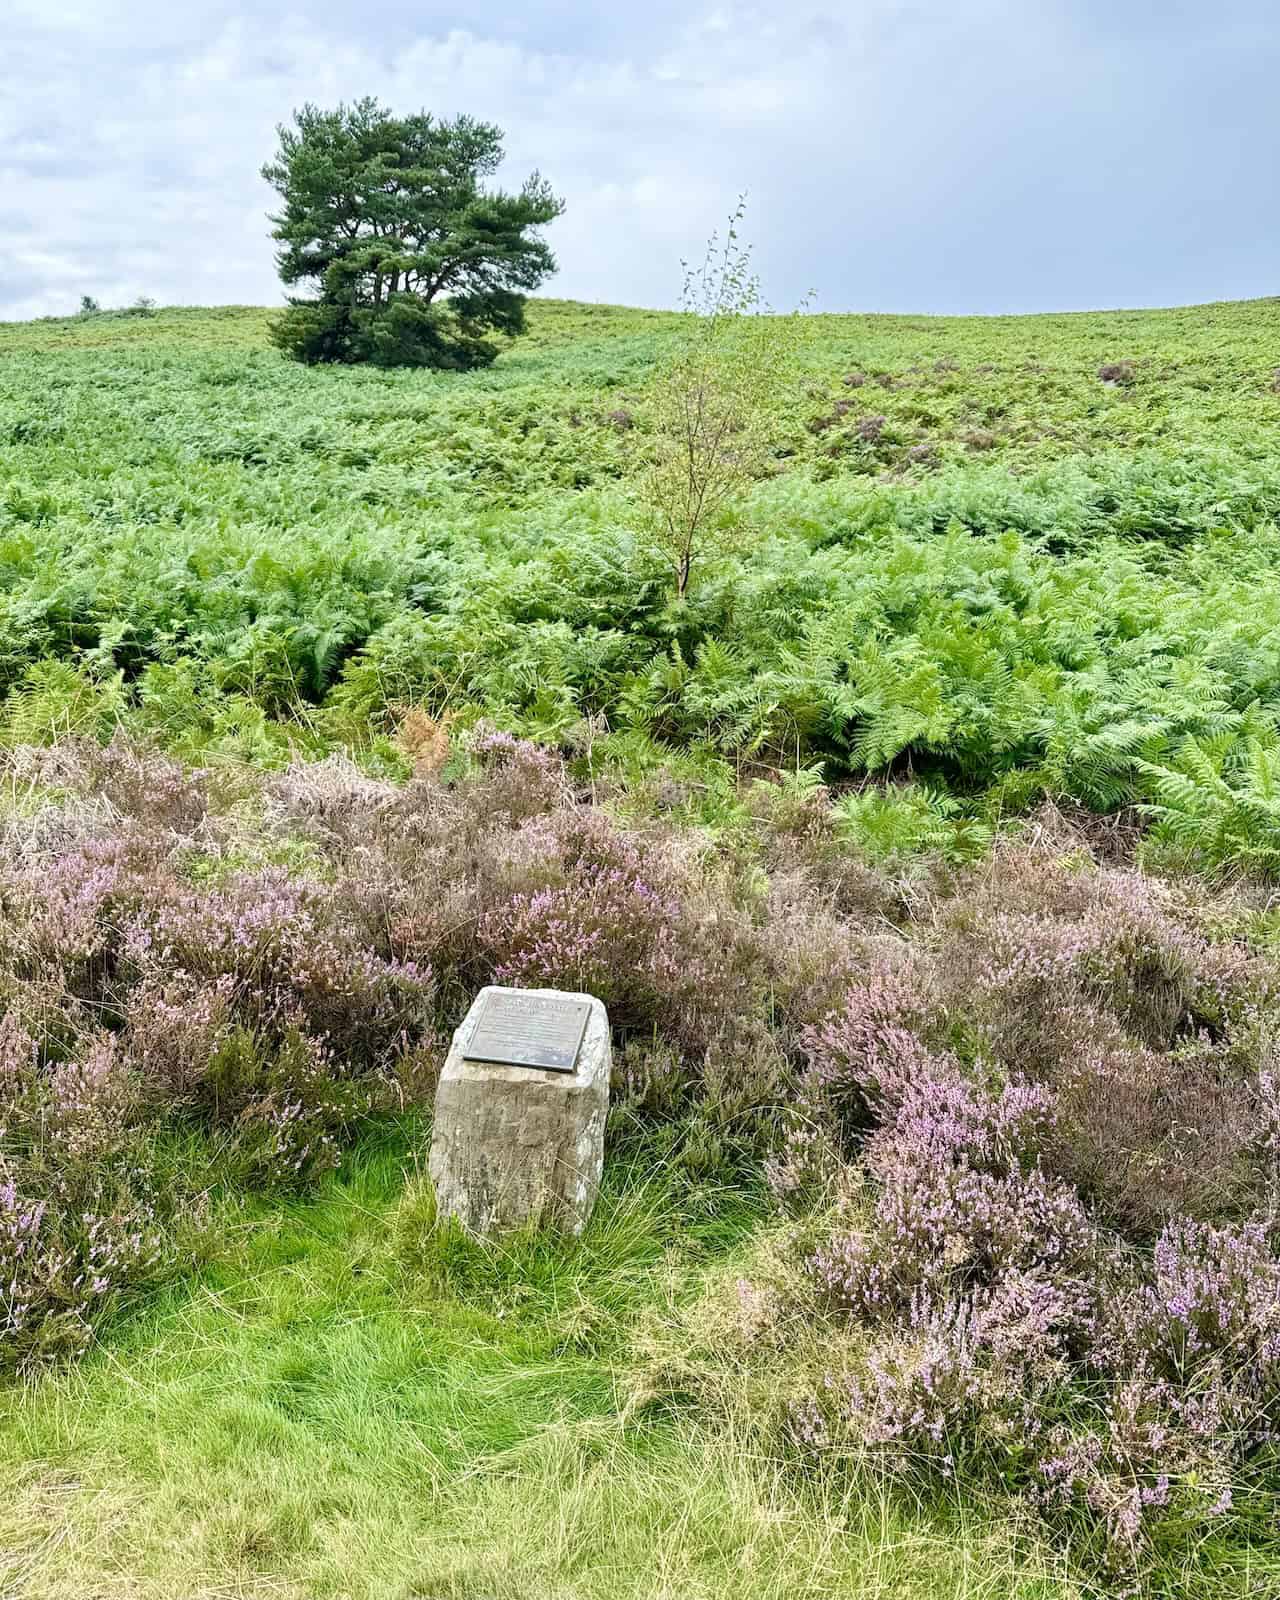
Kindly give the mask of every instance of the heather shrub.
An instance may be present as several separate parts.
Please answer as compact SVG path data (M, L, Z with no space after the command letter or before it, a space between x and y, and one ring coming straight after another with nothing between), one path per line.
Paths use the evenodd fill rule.
M181 971L168 979L144 980L131 995L120 1047L134 1063L143 1093L171 1115L179 1115L218 1132L234 1144L236 1169L242 1179L266 1186L335 1165L343 1138L362 1118L401 1100L394 1087L401 1056L388 1052L371 1067L360 1059L339 1056L328 1038L306 1032L292 1012L273 1018L273 1025L252 1025L254 1010L239 1004L236 979L224 973L213 984Z
M1214 943L1205 933L1194 902L1181 904L1170 888L1132 869L1097 869L1087 856L1065 855L1050 844L1004 851L999 871L977 872L940 912L940 935L955 935L954 947L943 951L944 966L954 967L957 987L976 986L994 996L1008 995L1007 1020L1011 1024L1019 1012L1031 1023L1040 1002L1065 997L1110 1011L1126 1030L1156 1047L1168 1046L1177 1033L1203 1023L1217 1023L1232 995L1248 995L1250 976L1262 976L1257 962L1251 970L1238 945Z
M799 1037L843 1006L849 992L861 982L869 968L875 968L884 957L873 940L861 938L847 930L835 933L819 913L809 917L787 917L770 929L773 935L766 949L774 1025L794 1056Z
M841 1008L808 1030L802 1040L806 1061L796 1096L795 1121L807 1127L821 1127L830 1136L830 1147L842 1161L856 1156L862 1138L875 1121L879 1109L895 1099L912 1076L926 1069L933 1057L918 1035L927 1015L927 1003L920 986L928 980L906 960L882 964L845 993Z
M525 875L545 878L541 887L522 889L486 909L478 924L478 946L492 981L522 987L546 986L590 991L605 1001L614 1025L624 1032L657 1030L694 1055L747 1016L759 1000L759 961L749 926L727 898L703 895L696 879L673 865L661 839L649 843L621 832L598 812L561 810L524 827L518 835Z
M1196 1035L1163 1053L1108 1035L1103 1024L1080 1041L1080 1056L1057 1077L1058 1122L1048 1159L1078 1186L1100 1216L1119 1230L1145 1238L1159 1231L1166 1218L1184 1214L1218 1218L1245 1215L1262 1200L1267 1181L1262 1156L1266 1134L1263 1075L1249 1072L1207 1034Z
M567 797L566 777L561 763L548 752L528 741L499 730L481 727L469 744L469 754L483 772L485 797L494 818L504 817L513 823L551 811Z
M263 786L264 824L275 836L306 838L334 856L362 845L377 827L382 814L395 803L400 792L394 784L366 776L348 758L332 755L314 762L295 762L282 772L271 776Z
M1167 1225L1145 1261L1127 1261L1113 1283L1087 1350L1082 1377L1101 1377L1076 1409L1076 1420L1042 1428L1036 1470L1046 1502L1083 1504L1102 1518L1114 1564L1139 1565L1154 1523L1173 1522L1192 1535L1232 1510L1233 1502L1268 1486L1280 1415L1280 1264L1266 1226L1259 1221L1225 1229L1185 1218Z
M99 992L112 976L118 952L120 925L150 892L167 845L137 826L121 828L114 836L75 838L63 854L29 859L6 871L0 866L0 910L10 931L6 967L14 976L36 981L44 972L55 972L70 994L86 998Z
M989 865L924 885L897 934L861 944L838 1003L799 1033L800 1066L768 1176L797 1224L798 1265L778 1314L811 1378L792 1398L784 1433L797 1450L878 1464L901 1480L975 1476L1038 1507L1100 1571L1128 1584L1160 1550L1198 1537L1265 1487L1277 1416L1277 1214L1276 975L1271 956L1241 939L1246 922L1224 897L1211 920L1200 890L1176 891L1120 865L1102 866L1082 844L1059 834L1000 851Z
M79 1052L68 1060L50 1062L42 1078L41 1134L53 1148L53 1160L74 1164L99 1161L116 1153L129 1141L131 1126L141 1111L142 1095L138 1074L118 1045L116 1034L104 1033L87 1039Z
M173 971L212 983L231 980L238 1014L259 1028L274 1030L298 1024L327 1041L347 1059L370 1065L429 1025L432 1015L432 974L368 948L376 939L372 928L361 923L359 898L342 887L291 879L283 869L269 868L258 872L234 874L225 884L189 888L170 880L134 917L124 932L123 958L138 977L153 980Z
M80 1346L102 1308L174 1262L177 1243L211 1185L235 1181L259 1187L300 1182L333 1162L359 1122L431 1083L419 1052L437 1037L434 977L392 955L378 897L359 876L305 877L278 867L236 868L246 788L232 784L223 810L211 813L204 787L173 765L119 742L103 750L81 746L15 753L10 766L38 785L33 811L0 839L0 907L7 935L0 949L0 1183L8 1206L7 1322L0 1326L0 1362ZM368 815L348 836L367 838ZM41 824L46 810L57 812L57 826Z
M186 837L196 831L208 812L207 774L192 770L158 751L133 742L117 734L107 745L88 738L69 738L47 746L19 746L7 754L5 765L13 782L38 786L50 794L82 792L99 802L116 825L122 817Z
M134 1289L164 1265L171 1252L161 1218L171 1197L156 1198L147 1177L137 1131L147 1104L137 1075L111 1033L84 1034L72 1055L47 1057L40 1041L11 1010L0 1017L0 1374L28 1359L77 1352L89 1341L94 1320L125 1290Z
M217 1044L195 1102L215 1123L232 1129L236 1139L236 1167L244 1179L261 1183L286 1182L336 1165L343 1136L363 1117L387 1102L376 1079L348 1074L327 1043L291 1026L277 1040L265 1039L240 1026Z
M368 940L400 966L434 970L445 1021L487 977L491 965L476 934L487 908L520 892L531 893L563 879L555 831L576 811L561 763L531 744L491 730L480 730L460 771L447 779L437 770L398 786L372 781L337 759L290 768L267 788L268 824L281 837L303 836L320 850L322 862L338 880L337 894Z
M93 1322L124 1287L135 1288L162 1265L165 1244L146 1205L107 1195L77 1197L78 1204L65 1204L21 1190L15 1178L0 1177L0 1374L31 1358L76 1353L90 1341Z
M1038 1156L1055 1109L1046 1088L978 1084L953 1062L939 1061L903 1086L865 1146L874 1197L853 1231L843 1222L807 1259L810 1289L831 1325L831 1372L794 1406L789 1433L801 1450L872 1455L899 1476L978 1474L1055 1514L1064 1507L1087 1513L1084 1524L1061 1523L1116 1576L1131 1576L1146 1563L1153 1537L1197 1533L1264 1480L1280 1395L1280 1263L1264 1222L1221 1228L1184 1217L1167 1225L1149 1251L1133 1253L1097 1227L1073 1185L1049 1172Z
M1065 860L1055 848L1006 852L999 871L983 871L937 911L936 1029L974 1053L1055 1089L1058 1111L1051 1158L1115 1226L1148 1236L1181 1208L1208 1217L1240 1214L1258 1201L1259 1079L1275 1047L1276 970L1270 958L1233 938L1210 939L1199 898L1179 895L1134 871Z
M179 1106L186 1105L205 1080L211 1063L236 1024L236 981L225 973L212 982L182 970L145 977L134 986L123 1012L123 1041L147 1088L156 1099Z
M878 1188L871 1229L836 1239L815 1254L810 1265L816 1288L833 1304L856 1313L864 1322L906 1315L912 1322L939 1302L959 1294L994 1293L1010 1275L1023 1284L1052 1273L1080 1307L1087 1306L1096 1235L1072 1189L1043 1169L1038 1155L1053 1108L1044 1090L1016 1082L987 1087L972 1082L954 1062L939 1058L912 1062L910 1079L901 1079L892 1091L892 1107L866 1145L867 1168Z

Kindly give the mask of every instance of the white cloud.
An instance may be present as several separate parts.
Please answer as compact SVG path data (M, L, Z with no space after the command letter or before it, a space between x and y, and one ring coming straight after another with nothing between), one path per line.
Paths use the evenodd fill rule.
M473 112L506 128L511 180L538 166L570 203L550 234L562 265L551 292L612 301L669 304L679 284L679 258L696 250L745 188L767 286L776 304L795 302L812 283L832 308L967 309L1173 300L1266 291L1277 255L1275 208L1265 203L1278 152L1264 88L1280 58L1280 30L1261 0L1223 0L1210 39L1188 9L1136 5L1119 32L1098 0L857 0L790 10L724 3L693 12L661 0L610 26L595 6L555 0L537 9L421 7L406 0L367 0L356 12L329 0L269 18L227 0L196 0L184 7L151 0L11 0L0 83L0 188L8 221L0 251L0 316L70 310L82 292L116 304L146 293L168 303L277 300L266 214L274 198L257 174L293 106L375 93L394 107ZM1192 124L1186 109L1216 97L1231 117Z

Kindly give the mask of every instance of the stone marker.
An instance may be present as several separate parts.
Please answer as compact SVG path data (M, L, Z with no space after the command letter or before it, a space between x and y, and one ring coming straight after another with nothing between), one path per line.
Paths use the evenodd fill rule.
M597 997L552 990L516 990L490 986L481 991L455 1035L437 1090L430 1163L439 1214L454 1216L471 1232L482 1234L529 1225L551 1225L577 1235L584 1229L595 1203L601 1174L611 1066L610 1031L605 1007Z

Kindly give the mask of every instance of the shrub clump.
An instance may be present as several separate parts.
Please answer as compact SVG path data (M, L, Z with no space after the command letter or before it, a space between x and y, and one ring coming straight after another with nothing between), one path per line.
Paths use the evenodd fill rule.
M1005 851L994 866L931 901L927 930L896 963L854 985L840 1010L805 1033L805 1064L772 1182L789 1209L835 1205L791 1292L809 1322L825 1326L828 1369L792 1407L789 1436L802 1451L876 1456L898 1476L978 1474L1062 1519L1113 1577L1132 1578L1161 1539L1195 1535L1266 1484L1280 1415L1280 1203L1273 963L1237 940L1206 937L1204 906L1126 868L1103 868L1042 848Z

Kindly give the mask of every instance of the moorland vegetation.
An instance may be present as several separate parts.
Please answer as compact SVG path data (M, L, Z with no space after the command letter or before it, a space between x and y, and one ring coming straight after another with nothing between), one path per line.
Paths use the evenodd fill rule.
M751 763L819 776L845 796L850 831L872 849L963 840L1051 794L1103 811L1146 805L1159 841L1221 866L1275 862L1276 514L1280 477L1272 445L1280 396L1266 353L1279 312L1268 302L1173 312L984 321L808 317L805 377L776 391L771 470L722 521L750 518L754 537L733 540L676 606L665 561L638 534L637 476L646 465L643 382L679 329L669 315L545 303L534 310L532 333L493 370L469 375L291 369L263 347L263 314L236 310L39 323L0 331L0 435L5 439L0 666L11 734L124 720L198 759L219 751L287 762L291 749L376 745L404 705L590 749L590 761L686 780L704 819L732 809L736 776Z
M17 1594L83 1594L125 1570L135 1592L490 1593L895 1594L1269 1593L1280 1571L1274 1528L1280 1388L1280 970L1273 883L1280 860L1277 521L1277 303L993 321L807 316L788 325L789 381L751 395L769 446L717 508L681 581L646 494L672 432L652 375L678 366L689 324L669 315L535 301L524 341L472 374L297 367L269 348L257 310L100 315L0 328L2 795L0 838L0 1360L7 1370L0 1457L23 1492L1 1519ZM486 981L591 989L609 1005L619 1060L602 1211L581 1245L478 1244L437 1223L418 1162L444 1036ZM68 1504L58 1540L46 1540L49 1496Z

